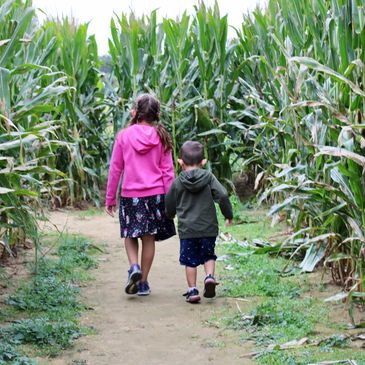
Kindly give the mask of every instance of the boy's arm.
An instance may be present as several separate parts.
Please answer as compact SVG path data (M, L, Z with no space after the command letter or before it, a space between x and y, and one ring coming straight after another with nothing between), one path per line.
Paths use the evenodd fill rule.
M112 206L116 206L116 196L120 179L121 174L124 168L124 164L122 147L121 142L121 133L119 133L115 141L111 158L108 176L107 190L106 195L106 206L108 207Z
M168 192L165 197L165 212L167 217L172 219L173 218L175 217L176 213L176 189L175 182L173 182Z
M172 156L172 152L173 151L169 150L168 151L164 151L162 152L162 156L160 162L160 168L162 172L162 176L165 193L167 193L168 192L170 187L173 182L174 178L174 168Z
M227 191L214 175L212 175L211 189L213 198L214 201L219 204L220 209L224 217L228 220L232 220L233 216L232 206L230 200L229 201L229 196Z

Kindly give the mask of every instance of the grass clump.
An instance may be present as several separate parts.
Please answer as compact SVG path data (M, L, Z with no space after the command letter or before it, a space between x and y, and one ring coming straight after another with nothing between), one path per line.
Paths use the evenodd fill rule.
M35 360L25 356L20 355L17 349L13 346L6 342L0 342L0 365L12 364L13 365L36 365L36 361Z
M85 280L87 271L98 266L94 255L99 249L88 240L79 236L66 235L60 237L54 249L53 255L43 258L38 262L37 273L32 279L24 283L12 294L5 300L8 306L5 310L15 311L14 317L18 319L0 329L0 364L36 364L33 360L21 355L21 348L25 345L29 346L40 355L54 356L64 349L70 347L74 339L91 331L81 326L78 319L80 312L86 308L79 300L79 290L78 283ZM19 319L19 313L23 318Z
M365 354L362 350L358 351L348 348L339 348L334 346L329 349L323 349L322 347L316 348L292 350L284 352L285 351L276 350L265 352L260 355L256 358L257 362L261 365L307 365L311 363L318 363L324 361L338 361L355 360L357 365L365 365Z
M281 270L287 264L287 260L281 257L270 257L267 255L256 255L253 250L241 247L237 244L228 244L219 246L218 251L228 258L224 263L224 269L220 271L220 276L225 283L223 291L224 295L232 297L251 296L258 296L277 297L283 295L293 298L298 296L307 288L305 275L301 276L301 283L299 283L298 277L293 276L287 277L281 276Z
M259 304L247 315L243 315L239 314L227 320L227 324L230 328L241 330L245 328L246 332L243 338L253 340L259 345L280 344L296 339L306 337L314 333L316 324L328 320L325 311L315 299L307 298L302 300L292 299L285 297L273 298L265 301Z
M237 301L238 313L232 314L225 314L211 321L215 325L222 325L240 332L240 336L243 341L254 341L258 353L254 358L257 363L263 365L305 365L322 361L343 360L351 359L356 360L358 365L365 365L365 353L358 348L350 348L351 343L345 334L330 333L340 329L344 331L344 326L339 326L336 320L335 308L318 297L321 286L319 282L311 283L314 277L309 274L301 274L299 270L295 268L296 262L290 262L284 257L268 253L258 254L254 248L245 247L239 243L217 244L217 249L220 259L217 269L222 283L221 295L234 298L251 297L247 304ZM225 231L230 230L235 239L251 241L255 239L266 241L273 233L265 228L269 227L268 220L263 211L262 217L255 222L249 222L227 229L221 226L221 230ZM308 337L311 346L304 345L295 349L279 349L279 346L290 341L299 340ZM255 212L243 211L236 213L236 217L255 217Z
M38 276L29 282L21 286L14 295L9 296L6 300L7 304L11 305L20 310L32 312L49 312L53 316L58 316L60 311L64 311L66 309L77 312L83 307L77 302L77 294L79 293L79 289L73 285L62 280L53 274L45 276Z
M79 337L84 333L77 322L67 321L62 318L56 321L53 320L47 317L41 317L37 318L20 320L0 330L0 340L12 345L19 345L30 344L36 346L36 348L43 350L49 355L57 355L61 350L69 347L74 339Z

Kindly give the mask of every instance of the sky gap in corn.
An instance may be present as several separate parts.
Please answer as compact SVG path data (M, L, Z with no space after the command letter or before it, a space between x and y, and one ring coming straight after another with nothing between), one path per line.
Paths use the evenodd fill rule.
M67 16L71 15L81 23L86 22L90 22L89 29L89 34L95 34L99 49L99 54L104 54L108 53L108 38L110 35L110 20L114 13L119 15L123 12L128 14L132 9L138 17L144 14L149 15L152 10L159 9L158 14L159 19L166 17L175 18L180 15L186 10L189 15L194 11L194 5L198 5L198 0L138 0L128 1L104 0L101 2L86 0L33 0L33 6L43 10L37 12L41 22L46 16ZM258 5L263 7L268 0L218 0L219 7L222 15L228 14L228 23L234 27L240 27L242 20L242 14L253 9ZM214 0L205 0L204 3L208 6L214 6ZM235 32L232 27L228 36L234 36Z

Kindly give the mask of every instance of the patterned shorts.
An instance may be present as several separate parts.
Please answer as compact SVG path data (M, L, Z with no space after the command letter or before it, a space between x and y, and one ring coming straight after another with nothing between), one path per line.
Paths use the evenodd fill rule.
M214 252L215 246L216 237L207 237L201 238L180 239L180 264L185 266L192 267L196 267L203 264L207 261L212 260L218 259Z
M152 196L137 198L132 198L122 197L120 201L119 219L120 223L121 237L139 238L145 235L155 235L156 241L164 240L176 235L176 232L173 220L167 218L165 214L165 210L164 195L156 195Z

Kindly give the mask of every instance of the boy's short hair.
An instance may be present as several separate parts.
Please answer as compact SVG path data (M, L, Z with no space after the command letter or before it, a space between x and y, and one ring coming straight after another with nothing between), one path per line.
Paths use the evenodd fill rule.
M186 141L182 146L180 152L180 157L187 166L192 166L200 164L204 158L204 147L200 142L194 141Z

